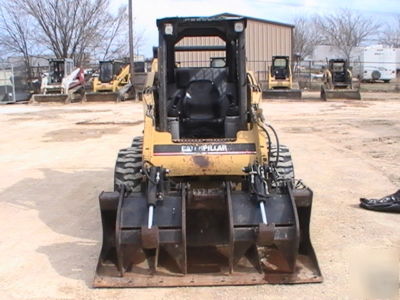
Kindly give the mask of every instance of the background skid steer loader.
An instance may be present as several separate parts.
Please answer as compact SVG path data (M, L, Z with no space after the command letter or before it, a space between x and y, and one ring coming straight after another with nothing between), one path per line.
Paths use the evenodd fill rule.
M114 191L101 193L99 197L103 229L103 242L93 285L97 287L197 286L212 285L249 285L269 283L296 283L321 282L322 278L310 239L309 228L312 199L312 191L294 179L293 166L288 148L279 144L275 129L265 124L260 107L261 91L253 76L245 70L245 18L194 18L165 18L157 21L159 32L158 69L153 88L147 89L143 96L144 112L144 136L134 138L130 147L120 150L115 167ZM214 67L207 61L204 67L180 67L175 60L176 51L201 51L219 48L225 52L226 66ZM224 41L225 45L178 47L177 43L184 37L217 36ZM272 136L277 143L272 145Z
M127 93L130 86L130 65L118 60L110 60L108 61L99 61L99 76L94 78L93 83L93 93L86 93L86 101L90 102L95 101L115 101L126 100L128 97Z
M343 59L330 59L327 67L324 71L322 81L324 82L321 86L321 99L325 101L329 99L351 99L360 100L361 96L359 88L354 88L352 80L352 74L349 68L347 60Z
M288 56L273 56L271 66L267 73L267 81L268 87L263 93L263 97L269 99L301 99L301 94L302 94L300 89L294 89L292 73L289 58Z
M49 59L49 73L42 78L41 87L41 94L34 94L31 99L31 103L44 102L53 102L68 103L78 101L83 101L85 96L85 82L83 69L79 68L74 68L72 59Z

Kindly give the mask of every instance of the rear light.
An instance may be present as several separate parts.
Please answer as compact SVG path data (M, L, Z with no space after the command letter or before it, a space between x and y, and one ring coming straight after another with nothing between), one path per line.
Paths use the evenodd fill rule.
M241 22L237 22L234 24L234 28L235 32L239 32L237 33L243 32L244 28L244 24Z
M169 24L165 24L165 26L164 30L166 35L172 35L173 33L173 25L168 23Z

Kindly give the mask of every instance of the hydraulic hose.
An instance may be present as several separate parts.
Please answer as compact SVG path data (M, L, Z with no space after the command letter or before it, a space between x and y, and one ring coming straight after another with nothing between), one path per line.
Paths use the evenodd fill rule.
M278 136L276 131L271 125L267 124L265 124L266 126L272 130L275 137L277 150L277 154L275 167L277 167L279 162L280 154L280 144Z
M151 166L155 166L152 163L146 160L147 161L143 161L142 166L142 170L147 179L152 183L156 185L158 184L153 180L148 172L148 171L146 167L147 164Z
M269 144L269 150L268 157L270 161L271 155L271 140L270 135L266 127L264 126L266 126L271 129L274 135L276 143L277 149L277 155L275 163L275 167L277 166L279 161L280 155L280 144L278 136L275 129L271 126L272 125L262 123L258 118L257 123L266 134L268 138Z
M263 125L263 123L261 123L257 122L258 126L260 126L262 130L266 133L268 140L268 161L270 161L271 157L271 139L270 135L268 131Z

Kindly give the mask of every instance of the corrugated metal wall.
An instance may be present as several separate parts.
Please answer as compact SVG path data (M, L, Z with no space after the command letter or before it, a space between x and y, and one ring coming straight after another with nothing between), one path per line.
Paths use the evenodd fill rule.
M175 52L175 61L180 64L181 67L208 67L210 64L210 57L225 57L225 51L194 51L192 52ZM187 37L181 40L176 46L196 46L219 45L225 45L224 41L218 37L214 37Z
M274 55L284 55L292 57L292 27L271 23L248 19L246 34L246 41L247 63L248 69L256 73L256 76L261 80L265 77L268 63ZM220 57L225 55L220 51L213 51L211 52L180 52L176 53L176 61L181 63L182 67L192 67L209 66L210 57ZM201 45L224 45L223 41L216 37L198 37L194 38L184 38L178 45L180 46Z
M267 67L269 66L272 56L281 55L292 57L292 27L274 24L251 20L249 20L246 31L246 46L247 66L249 70L253 71L260 80L266 76Z

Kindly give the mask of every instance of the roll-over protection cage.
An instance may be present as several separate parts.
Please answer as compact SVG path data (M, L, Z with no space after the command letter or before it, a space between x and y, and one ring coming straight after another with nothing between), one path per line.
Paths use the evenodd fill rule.
M239 110L240 120L240 129L246 129L248 104L247 93L246 61L245 48L245 30L247 22L246 18L239 17L225 18L210 18L197 17L193 18L166 18L157 20L157 24L159 31L158 66L158 78L159 90L158 101L156 101L156 126L159 131L168 131L167 127L168 85L175 82L175 52L180 51L225 51L226 57L226 66L228 70L228 80L234 83L237 96L235 100ZM187 37L205 37L212 36L218 37L224 41L226 45L188 46L177 46L178 42Z

